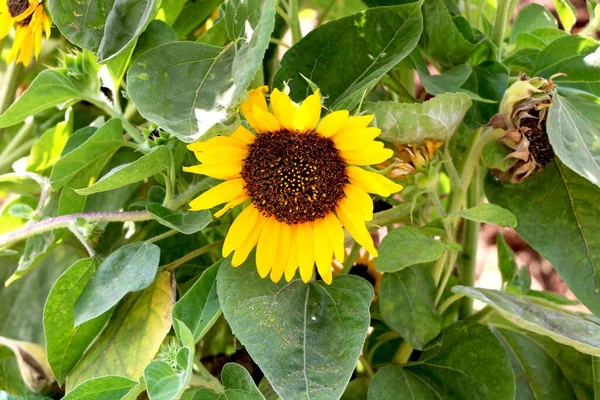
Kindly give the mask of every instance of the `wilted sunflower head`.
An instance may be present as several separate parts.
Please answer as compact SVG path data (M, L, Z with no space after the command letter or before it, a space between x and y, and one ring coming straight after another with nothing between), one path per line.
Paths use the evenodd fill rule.
M33 54L38 59L41 49L41 44L43 33L49 38L51 25L51 20L44 10L43 2L36 0L0 0L0 40L7 36L13 26L16 30L12 49L8 57L7 63L9 63L16 59L27 67Z
M373 218L373 203L368 193L374 193L386 197L403 188L376 172L364 170L361 166L381 163L393 155L393 151L374 139L380 134L380 129L368 126L373 119L373 115L351 116L346 110L332 112L321 119L321 97L318 91L308 97L300 104L293 103L287 94L275 88L270 97L270 109L265 98L266 86L250 91L248 100L241 106L241 110L252 131L241 125L231 136L218 136L207 141L190 144L188 148L193 151L201 164L183 169L187 171L205 175L225 181L204 193L190 203L191 210L204 210L225 203L225 207L214 215L220 216L233 207L242 204L246 206L230 227L223 246L223 256L227 258L233 251L232 266L240 266L255 246L257 270L264 279L268 274L275 283L284 275L289 282L299 268L303 282L309 281L313 275L315 262L320 275L327 284L332 280L331 260L334 254L339 261L344 259L344 227L352 237L372 255L376 256L377 252L365 223Z
M547 80L539 77L530 78L522 74L519 80L509 87L505 93L500 106L500 113L495 115L490 121L489 125L494 128L504 129L506 133L501 139L507 146L514 150L506 157L515 160L508 170L497 175L502 180L509 180L514 183L519 183L534 172L543 170L554 158L554 153L546 131L546 122L548 110L552 103L554 85L551 78Z

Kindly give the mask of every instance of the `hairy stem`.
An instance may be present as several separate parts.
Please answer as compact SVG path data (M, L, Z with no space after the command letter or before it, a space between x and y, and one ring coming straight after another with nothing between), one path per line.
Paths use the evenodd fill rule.
M512 0L498 0L493 33L493 43L497 46L496 59L500 62L502 55L502 47L504 43L504 39L506 30L506 27L514 9L516 2Z
M88 253L91 258L95 255L95 251L92 246L86 239L83 235L75 225L76 224L73 223L69 224L69 229L84 247Z
M16 230L0 236L0 248L8 247L20 241L32 236L42 233L57 229L68 228L70 223L75 221L79 218L83 218L89 221L108 221L115 222L138 221L144 221L152 219L152 215L145 211L119 212L109 212L103 211L101 212L77 213L52 218L29 224Z
M393 358L393 363L396 364L404 364L408 362L413 351L413 348L404 340L400 345L398 349Z

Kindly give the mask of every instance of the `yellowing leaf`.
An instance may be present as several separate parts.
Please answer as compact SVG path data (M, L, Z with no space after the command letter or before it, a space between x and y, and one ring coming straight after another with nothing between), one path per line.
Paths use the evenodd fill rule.
M161 344L171 327L171 313L174 301L174 292L171 273L163 272L158 277L154 283L145 290L129 294L116 308L107 326L96 341L72 371L67 380L67 390L71 390L76 386L86 380L102 376L112 375L121 376L136 380L141 376L146 365L153 359Z

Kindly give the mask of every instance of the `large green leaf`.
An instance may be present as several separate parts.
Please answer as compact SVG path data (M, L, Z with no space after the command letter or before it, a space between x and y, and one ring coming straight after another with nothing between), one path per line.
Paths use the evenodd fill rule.
M557 94L550 109L547 122L547 131L553 150L563 163L571 169L600 187L600 98L591 95L577 94L563 97Z
M99 263L98 259L94 257L79 260L75 263L57 279L48 296L44 310L44 330L46 341L46 349L48 361L57 382L61 384L83 354L86 349L100 331L111 314L106 313L99 317L77 327L74 326L73 309L76 300L94 273Z
M421 378L412 373L408 370L398 366L392 365L388 365L379 370L375 375L369 384L368 395L367 400L402 400L406 399L431 400L441 399L435 388Z
M87 195L111 190L141 181L165 170L170 167L172 163L170 149L166 146L159 146L150 152L144 155L135 161L130 163L118 166L110 171L95 183L86 188L74 190L81 195Z
M220 262L218 262L204 271L201 276L187 292L178 300L173 309L173 317L185 323L190 329L194 337L195 342L199 341L213 325L221 314L221 309L217 293L217 284L216 280Z
M538 304L513 294L496 290L475 288L460 286L455 286L452 290L457 293L462 293L487 304L495 308L505 319L526 330L549 337L556 341L573 347L584 353L596 356L600 355L600 326L583 318L568 312Z
M104 30L107 17L113 6L114 0L49 0L48 3L53 22L67 39L78 46L91 51L96 52L104 35Z
M557 24L556 20L550 11L540 4L530 3L520 9L516 18L515 19L511 29L510 38L509 43L515 43L519 34L524 33L531 33L537 29L542 28L557 28Z
M128 293L139 291L148 287L155 279L160 258L160 248L154 244L147 242L138 242L121 247L111 254L101 263L96 272L75 302L73 311L76 327L108 311Z
M425 235L415 228L407 226L403 226L395 229L389 232L382 241L380 249L381 254L377 259L377 269L381 272L394 272L399 271L409 266L433 261L441 256L444 249L442 244L438 241Z
M151 203L146 206L148 212L161 224L185 234L193 234L205 228L212 220L212 214L207 210L195 212L191 211L182 212L164 207L156 203Z
M192 398L192 400L264 400L265 398L261 393L254 383L252 377L244 367L238 364L232 363L227 363L223 368L221 375L221 379L225 390L220 393L214 393L207 389L199 389Z
M596 314L600 314L600 233L597 228L597 222L600 218L600 206L597 201L600 195L600 189L568 168L556 159L542 172L534 174L518 185L499 182L488 176L485 188L486 195L490 201L510 210L517 218L519 222L516 230L528 243L550 261L553 266L580 301Z
M311 92L310 86L303 76L316 84L326 98L324 104L335 109L353 109L365 94L392 68L408 55L416 45L422 30L421 1L404 5L375 8L327 23L312 31L285 53L279 70L274 79L274 86L281 88L287 81L291 90L290 96L299 102Z
M167 272L162 272L152 285L143 291L130 294L115 310L106 327L78 363L67 378L67 390L71 390L79 384L89 379L109 375L117 375L136 380L141 376L146 365L153 359L165 337L171 328L171 313L174 297L174 288L171 274Z
M52 166L59 158L63 149L67 142L69 137L73 132L73 112L72 108L68 108L65 114L65 120L57 124L43 133L41 137L35 142L27 159L27 163L26 170L32 172L41 172Z
M441 330L441 319L434 308L435 286L430 270L421 264L406 268L399 272L383 274L380 282L379 305L383 321L393 329L401 334L404 339L415 349L422 350L427 343L438 335Z
M502 345L486 326L463 321L453 324L442 333L421 355L419 362L414 366L407 368L418 375L434 388L438 398L456 400L468 399L493 400L512 400L515 396L515 380L510 361Z
M496 224L501 227L509 227L513 228L517 225L517 221L514 215L509 211L495 204L484 203L468 209L460 211L458 215L465 219L478 222Z
M486 61L472 68L472 73L463 86L463 88L475 94L483 99L490 100L485 102L479 101L474 101L473 106L466 115L465 121L469 126L476 127L487 124L491 117L498 112L498 105L493 102L500 102L508 84L509 72L504 64L494 61Z
M137 39L157 13L160 4L160 0L114 0L114 4L107 17L103 35L98 50L98 62L105 62L114 58L121 54L125 49L133 45Z
M107 153L112 152L124 145L121 121L118 117L108 121L103 125L89 137L80 137L84 142L74 143L79 136L73 136L66 146L60 159L54 165L50 177L50 183L55 190L63 186L77 174L95 161L104 157ZM76 147L71 150L71 146Z
M98 378L91 379L82 383L67 394L62 400L105 400L118 399L127 393L130 389L136 385L136 382L124 377L118 376L106 376Z
M600 63L597 62L599 45L597 41L588 37L577 35L568 35L553 41L543 50L538 59L534 69L534 74L538 76L548 78L554 74L561 73L567 74L565 76L557 77L555 80L559 87L568 87L587 91L597 96L600 96Z
M372 286L359 277L346 275L335 278L329 286L320 281L304 284L299 278L287 283L274 283L267 279L261 279L257 273L253 254L247 261L239 268L232 268L229 259L224 260L218 274L217 289L223 312L235 335L246 348L252 358L260 367L276 392L284 398L304 398L327 399L340 397L354 369L368 330L370 320L369 307L373 297Z
M164 22L159 20L154 20L148 25L146 29L138 39L131 59L134 60L146 51L164 44L177 41L177 36L174 30Z
M445 141L449 139L462 121L466 113L471 106L471 101L467 95L462 93L445 93L437 96L423 103L401 103L387 102L365 103L364 107L365 113L371 113L375 115L375 125L382 130L381 139L403 143L422 143L425 139Z
M504 346L511 360L517 381L517 393L516 398L521 400L548 400L593 399L591 361L591 357L578 352L574 349L536 335L531 337L506 329L497 329L493 331Z

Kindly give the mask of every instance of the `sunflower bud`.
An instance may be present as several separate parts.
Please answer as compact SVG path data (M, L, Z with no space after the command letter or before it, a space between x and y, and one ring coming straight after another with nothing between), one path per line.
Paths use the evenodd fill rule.
M389 172L389 176L396 178L400 178L409 175L414 175L419 172L423 172L427 173L429 164L434 160L434 156L436 152L444 143L440 141L425 140L425 143L421 145L415 145L395 144L397 155L394 159L387 162L382 165L384 167L389 167L392 163L395 164Z
M551 78L547 80L538 76L530 79L522 75L519 80L509 87L505 93L500 105L500 113L495 115L489 122L490 127L506 130L506 134L500 139L514 151L507 155L507 159L514 159L514 163L509 169L498 176L501 180L509 180L514 183L519 183L534 172L543 170L554 158L554 152L550 144L546 129L546 121L548 110L553 101L552 96L554 85Z

